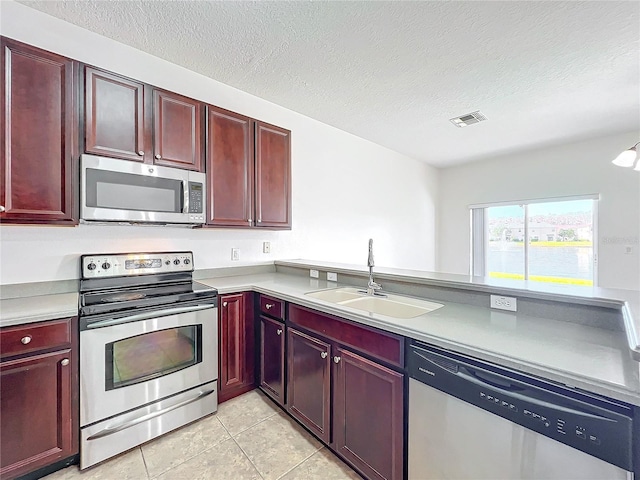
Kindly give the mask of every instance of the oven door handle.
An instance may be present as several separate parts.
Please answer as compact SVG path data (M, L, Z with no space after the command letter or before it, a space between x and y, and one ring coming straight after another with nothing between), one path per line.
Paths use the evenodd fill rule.
M164 316L198 311L208 309L215 308L217 304L200 304L200 305L181 307L177 307L150 312L147 312L114 319L104 320L88 324L86 328L89 329L93 329L102 327L115 325L148 319L156 318L160 316Z
M115 426L108 427L88 437L87 440L95 440L110 435L139 424L174 410L182 407L199 400L215 392L216 389L200 392L195 396L182 401L178 403L160 410L143 415L139 417Z

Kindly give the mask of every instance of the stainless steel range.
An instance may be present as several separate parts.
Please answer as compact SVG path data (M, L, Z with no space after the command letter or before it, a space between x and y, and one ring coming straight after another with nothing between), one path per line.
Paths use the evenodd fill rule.
M83 469L211 413L217 411L217 290L192 280L193 256L191 252L106 254L85 255L81 256L80 307L80 404L81 448L80 465Z

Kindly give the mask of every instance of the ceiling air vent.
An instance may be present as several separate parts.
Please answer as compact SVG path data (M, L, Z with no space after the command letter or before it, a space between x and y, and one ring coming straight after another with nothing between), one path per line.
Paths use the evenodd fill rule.
M473 124L478 123L487 119L480 111L476 111L471 113L463 115L462 116L450 119L451 122L458 127L462 128Z

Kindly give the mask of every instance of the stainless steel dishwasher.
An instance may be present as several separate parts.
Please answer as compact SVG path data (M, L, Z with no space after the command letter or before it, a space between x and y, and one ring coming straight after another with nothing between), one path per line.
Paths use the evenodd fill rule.
M572 390L504 369L488 365L467 357L413 342L408 351L409 384L408 451L408 476L410 480L443 479L586 479L611 480L639 478L640 459L638 407Z

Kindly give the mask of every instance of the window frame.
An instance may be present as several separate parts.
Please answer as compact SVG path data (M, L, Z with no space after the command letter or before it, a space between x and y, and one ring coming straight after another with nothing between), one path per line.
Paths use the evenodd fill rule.
M598 208L600 194L585 194L568 196L494 202L468 205L470 212L470 275L475 276L486 277L487 255L486 251L488 232L488 208L493 207L521 205L524 211L524 281L529 281L529 250L530 242L528 205L542 203L551 203L580 200L593 200L592 208L593 250L593 287L598 286L598 225L599 221Z

